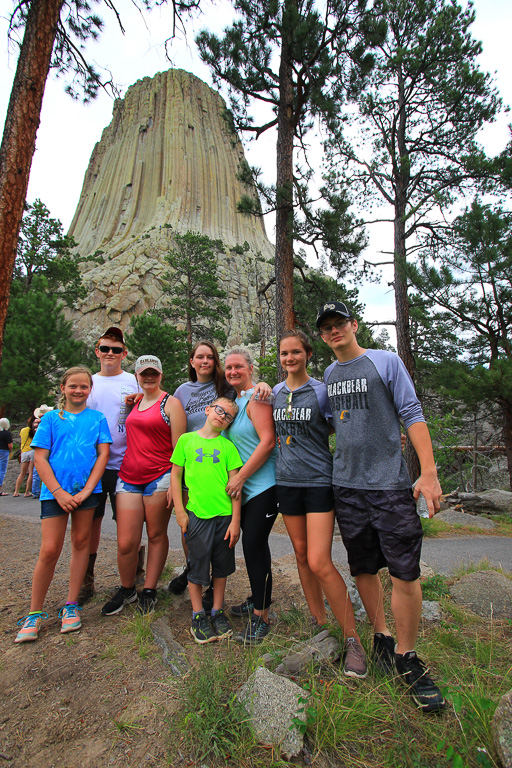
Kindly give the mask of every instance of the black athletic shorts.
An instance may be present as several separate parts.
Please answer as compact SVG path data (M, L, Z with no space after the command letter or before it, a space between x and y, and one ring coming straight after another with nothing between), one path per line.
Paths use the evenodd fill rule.
M235 572L235 549L229 547L229 541L224 539L232 519L231 515L221 516L205 519L197 517L192 511L187 510L189 517L189 523L185 538L188 549L190 566L187 577L190 582L206 586L210 585L210 564L213 577L224 578Z
M276 485L276 495L278 511L283 515L296 516L302 516L311 513L324 513L333 510L334 506L334 500L332 486L307 486L301 487L280 485Z
M112 469L105 469L101 479L102 490L99 503L95 511L93 520L103 517L105 513L105 507L108 496L110 499L112 510L112 519L116 521L116 503L115 501L116 487L118 476L118 470Z
M413 496L412 489L371 491L353 489L334 485L333 489L335 500L335 512L343 542L347 551L351 574L355 577L362 574L376 574L380 568L387 566L391 575L405 581L413 581L420 577L420 560L423 532Z

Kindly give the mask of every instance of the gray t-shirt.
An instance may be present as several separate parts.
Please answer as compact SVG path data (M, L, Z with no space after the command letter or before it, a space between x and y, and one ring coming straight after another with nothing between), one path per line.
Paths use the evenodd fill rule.
M400 418L407 428L416 422L425 421L412 381L401 359L394 353L381 350L368 350L362 355L345 363L335 362L326 369L324 378L331 407L336 435L336 447L333 470L333 485L366 490L396 490L410 488L411 483L402 452L400 436Z
M205 409L216 397L215 385L213 380L208 382L197 382L188 381L179 386L173 394L183 405L187 418L187 432L192 432L200 429L204 426L206 419Z
M327 421L331 413L325 385L311 377L308 382L292 392L291 411L287 419L287 400L291 392L284 381L280 383L272 390L275 398L274 417L279 447L276 469L276 482L280 485L301 487L306 486L330 486L332 479L332 458L329 448L328 439L331 425Z

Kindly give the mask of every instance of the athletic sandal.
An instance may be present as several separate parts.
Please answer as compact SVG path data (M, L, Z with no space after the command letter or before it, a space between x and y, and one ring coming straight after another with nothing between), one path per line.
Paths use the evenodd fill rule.
M358 640L352 636L345 639L345 650L343 670L343 674L348 677L363 678L367 677L367 664L365 652Z
M443 711L446 707L446 703L439 688L428 675L428 669L423 662L417 655L415 651L410 651L404 654L395 654L395 661L396 669L401 682L408 687L407 692L419 708L426 713L439 712Z
M18 626L22 625L15 639L14 643L21 643L34 641L38 639L38 634L40 630L42 622L42 619L48 619L48 613L40 611L38 612L34 612L25 617L21 618L17 623Z
M82 625L79 613L82 609L80 605L74 604L66 605L61 608L58 615L62 620L61 629L61 633L67 633L79 630Z
M373 638L372 663L378 671L385 675L393 674L395 669L395 641L393 637L385 635L381 633L375 633Z
M223 610L221 609L216 612L216 614L211 619L211 623L217 637L220 639L233 636L233 630Z
M217 636L213 628L205 614L201 613L198 613L194 615L190 632L196 643L204 644L218 640Z

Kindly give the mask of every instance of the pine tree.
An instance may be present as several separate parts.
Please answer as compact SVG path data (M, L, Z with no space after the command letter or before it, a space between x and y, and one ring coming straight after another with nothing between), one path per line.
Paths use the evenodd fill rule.
M323 241L324 246L332 249L339 255L359 253L364 243L363 235L353 236L353 222L347 212L348 202L342 191L336 195L324 191L328 209L315 213L308 187L312 174L305 159L304 167L294 166L294 152L296 145L305 150L308 132L318 123L328 126L339 110L342 101L348 54L358 60L363 70L371 66L371 57L364 54L367 38L379 39L383 30L374 28L362 2L358 0L331 0L321 5L311 0L235 0L234 6L240 17L220 38L204 30L197 38L201 58L210 66L215 84L227 84L234 127L256 138L272 128L277 128L276 155L276 185L272 188L258 187L263 191L266 204L276 212L275 276L276 280L276 328L278 337L285 329L295 327L293 307L293 239L312 244ZM270 110L267 118L257 125L249 110L256 101ZM258 215L262 212L248 198L241 201L240 210ZM254 177L246 167L242 171L245 181L254 181ZM298 207L305 213L300 223L296 214Z
M330 183L349 187L358 200L370 206L375 202L391 207L394 230L393 255L397 337L398 352L410 373L414 376L414 363L411 346L407 273L407 266L418 247L418 238L445 223L447 213L456 196L488 172L484 155L477 141L477 134L484 124L494 119L501 104L489 76L479 70L477 59L482 45L471 37L470 27L475 17L471 4L464 8L448 0L376 0L374 11L388 29L386 41L375 49L374 68L362 77L354 77L351 99L357 110L348 132L339 120L328 147L331 165ZM391 220L385 215L374 220Z
M224 300L228 295L219 285L217 255L225 250L222 242L197 233L188 232L184 235L174 234L176 247L164 257L171 270L162 276L162 290L169 302L157 311L161 317L171 320L175 323L184 325L189 349L198 339L216 340L222 344L226 342L224 326L231 316L231 310Z

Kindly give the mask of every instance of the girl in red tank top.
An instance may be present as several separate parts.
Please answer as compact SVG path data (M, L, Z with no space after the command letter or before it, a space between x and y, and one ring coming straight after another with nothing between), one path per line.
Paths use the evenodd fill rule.
M156 356L140 356L135 365L135 371L143 396L126 419L127 449L120 469L116 493L116 511L118 554L118 567L122 586L102 610L103 615L117 614L129 603L139 602L139 610L144 613L152 611L156 604L156 587L168 553L168 542L167 529L172 507L167 501L171 465L170 456L180 435L186 431L186 415L181 403L161 389L162 371L161 362ZM139 596L135 589L135 577L142 532L145 522L148 539L148 552L145 585Z

